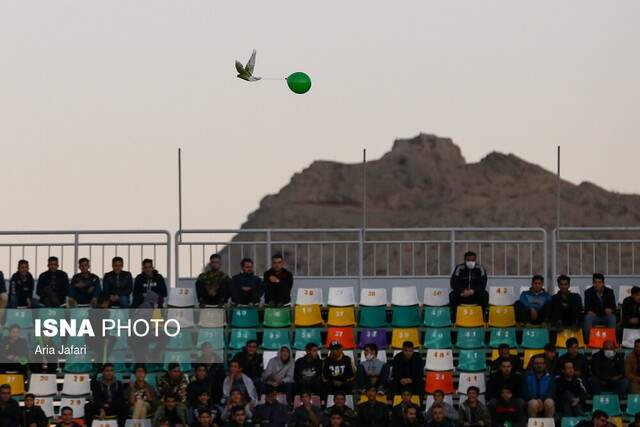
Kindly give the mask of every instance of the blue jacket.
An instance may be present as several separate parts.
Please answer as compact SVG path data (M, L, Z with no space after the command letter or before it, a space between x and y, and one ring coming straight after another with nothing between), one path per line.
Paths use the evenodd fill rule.
M535 372L531 371L526 375L526 385L525 396L524 396L526 400L537 399L541 399L543 400L549 397L551 397L549 393L550 392L553 379L552 375L546 372L541 378L538 378L535 373Z
M519 299L520 303L527 309L533 308L539 310L546 304L551 301L551 296L544 290L538 293L533 292L530 288L530 290L522 292Z

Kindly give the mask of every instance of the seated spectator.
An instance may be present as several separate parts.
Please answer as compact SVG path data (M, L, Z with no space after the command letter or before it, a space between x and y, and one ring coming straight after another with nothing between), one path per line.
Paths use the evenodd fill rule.
M420 395L423 391L422 383L424 367L424 363L419 352L414 352L414 344L410 341L405 341L401 352L395 355L392 362L392 373L393 381L392 386L393 394L401 394L403 390L408 390L415 395Z
M424 425L419 408L412 406L408 406L403 409L403 415L398 424L392 424L393 427L399 426L422 426Z
M621 314L621 324L623 328L631 328L635 329L640 328L640 287L634 285L631 290L631 295L623 299Z
M25 260L20 260L18 263L18 271L12 275L9 285L8 302L7 308L12 308L25 307L30 308L33 306L32 297L35 286L34 278L29 271L29 263Z
M616 352L613 342L608 340L603 343L603 348L599 351L592 355L591 364L592 381L591 384L593 394L602 394L602 392L613 392L619 395L621 400L626 393L630 382L624 377L624 358L623 354Z
M242 351L233 356L233 360L238 361L242 369L242 372L246 375L258 386L260 383L263 371L263 355L258 352L258 343L254 340L248 340L246 343Z
M60 415L58 423L55 425L58 427L80 427L80 425L75 422L73 416L73 410L70 406L65 406L60 409Z
M256 405L258 398L255 386L252 380L248 376L244 374L241 366L238 361L232 360L229 364L228 374L223 383L222 389L224 398L228 400L232 389L239 389L245 398L251 405Z
M425 417L426 421L428 422L432 421L433 417L433 410L434 406L441 406L444 410L446 418L452 422L457 423L459 415L455 408L450 404L444 401L445 396L444 392L440 390L436 390L433 394L434 402L431 406L426 412Z
M144 259L142 262L142 272L135 279L133 287L133 295L132 308L143 307L152 308L156 306L163 308L164 304L164 300L167 296L167 290L164 278L154 267L152 259Z
M161 421L166 419L171 427L187 427L187 412L184 405L179 404L177 396L171 393L167 393L164 397L162 404L157 409L153 418L152 423L154 426L160 424Z
M207 392L210 396L213 386L211 379L208 374L207 366L203 364L198 364L195 368L195 374L187 386L187 403L192 408L197 408L199 396L202 392Z
M252 260L248 258L243 258L240 264L242 272L232 277L229 287L229 291L231 299L231 303L237 305L258 305L264 292L262 280L254 274L254 265Z
M428 427L454 427L455 424L450 420L446 418L444 407L440 404L434 404L432 407L432 417L431 421L427 422L426 425Z
M459 420L463 427L491 427L491 420L489 410L478 398L480 390L477 386L472 386L467 389L467 399L459 405Z
M111 305L126 309L130 307L130 298L133 288L133 279L131 273L127 271L124 271L124 263L123 258L117 256L112 259L112 271L105 274L103 278L103 293L109 297Z
M558 358L555 375L560 375L565 361L572 361L575 375L585 380L588 379L590 374L589 369L588 361L585 355L579 352L579 345L578 341L574 336L566 340L566 346L567 352Z
M629 382L629 390L630 394L640 394L640 339L636 339L634 342L634 347L633 351L628 354L624 361L625 375L626 378Z
M323 364L319 356L318 345L314 343L307 343L305 347L305 356L295 361L294 374L296 392L302 395L305 391L320 396L324 395L323 390L322 376Z
M582 420L576 424L576 427L613 427L616 425L609 421L609 416L605 411L601 410L594 410L591 416L591 420Z
M8 303L8 295L6 287L5 278L3 273L0 269L0 309L5 308L7 308L6 307Z
M356 414L354 410L346 405L346 396L343 392L338 392L334 394L334 405L330 407L327 407L324 413L326 422L326 423L330 425L332 417L334 413L339 412L343 421L347 425L352 425L356 420Z
M582 380L577 375L576 377L572 361L564 361L563 367L561 375L557 376L554 381L550 394L556 402L561 402L561 410L555 409L561 417L580 417L584 412L587 392Z
M238 389L232 389L229 393L226 403L222 411L222 421L231 421L232 409L236 407L243 407L246 418L250 420L252 417L251 407L252 409L253 404L246 399L242 391Z
M48 258L48 269L39 275L37 283L36 292L39 299L39 304L51 308L59 307L65 304L69 285L69 278L66 272L59 270L59 259L53 255Z
M181 369L180 364L173 362L174 363L169 363L167 372L157 378L157 387L160 398L163 399L166 394L172 394L179 403L186 403L187 393L188 381Z
M249 418L246 408L242 406L235 406L230 409L230 419L226 424L225 422L225 427L248 427L254 424L248 420Z
M357 415L357 426L387 427L389 420L389 413L387 405L377 400L378 391L376 386L368 385L366 392L366 396L367 400L357 405L356 411Z
M19 326L14 324L9 327L9 336L0 339L0 372L17 372L24 375L26 372L26 366L24 363L28 358L28 348L27 341L21 337L21 330Z
M392 411L391 420L393 426L400 426L405 425L406 417L406 410L409 408L415 408L417 416L417 421L422 424L424 420L423 414L420 407L413 402L412 399L413 396L409 390L404 390L401 395L401 401L397 405L393 407Z
M40 406L35 405L35 395L31 393L26 393L24 400L24 406L22 410L21 422L20 427L47 427L49 424L48 419L44 412Z
M265 301L267 305L274 306L283 306L291 303L291 290L293 286L293 274L284 268L284 260L282 254L277 254L272 257L272 267L264 273L265 295Z
M512 370L518 373L522 373L523 369L523 364L520 358L517 354L511 354L511 350L509 345L505 343L501 343L498 348L498 356L491 364L490 369L490 373L492 374L498 371L503 360L509 360L512 366Z
M347 394L352 394L355 374L355 369L351 358L343 353L343 346L335 341L330 347L330 352L328 356L324 361L323 366L323 380L325 384L326 393L335 395L340 392Z
M208 342L203 342L200 349L200 353L196 361L196 363L204 364L209 366L209 371L211 371L211 368L215 366L212 365L223 365L223 360L220 354L219 354L214 350L212 345Z
M534 357L541 356L544 358L546 371L552 374L555 373L558 366L558 359L557 350L555 344L552 343L548 343L544 346L543 353L539 353L534 355L530 360L526 370L532 369L532 361Z
M553 418L555 413L555 403L550 393L552 390L553 377L545 368L544 358L538 356L533 359L533 369L528 372L525 379L525 385L524 398L528 403L528 417L537 417L542 414L547 418Z
M457 307L462 304L466 304L481 305L485 313L488 303L488 294L486 290L487 276L485 268L476 261L477 257L474 252L469 251L464 254L464 263L457 265L453 272L450 280L450 284L452 291L449 296L452 318L454 321Z
M267 423L269 426L284 427L288 424L288 406L277 401L277 390L274 388L267 388L265 395L265 402L256 406L253 415L253 422L258 424Z
M209 414L209 418L213 424L220 425L222 422L221 418L222 414L222 410L219 406L212 403L209 391L201 391L197 398L197 402L196 405L190 408L195 419L198 419L203 412L207 412Z
M81 258L78 263L80 272L75 274L71 280L68 293L68 304L70 307L96 305L97 299L101 292L100 280L98 276L90 272L90 261L86 258Z
M196 427L209 427L218 426L211 414L208 410L203 408L204 409L198 409L196 415L196 423L192 424Z
M616 324L615 309L616 311L616 302L614 292L611 288L605 287L605 280L603 275L599 273L594 273L592 279L592 286L585 291L585 300L584 333L585 341L588 341L591 328L595 324L602 324L610 328L615 328Z
M491 415L494 425L501 426L507 423L514 427L522 427L526 425L527 418L525 413L523 401L520 399L513 398L514 392L507 386L503 386L499 393L499 397L493 400L489 404Z
M293 427L322 427L323 415L320 407L312 404L311 399L312 395L307 391L302 391L300 397L302 404L296 408L293 413L293 419L292 423Z
M333 427L347 427L351 425L345 420L344 413L340 409L336 409L331 411L328 417L328 426Z
M148 383L146 379L147 370L144 364L138 364L135 369L134 378L130 379L129 392L129 399L128 399L133 419L144 419L148 417L155 408L158 396L154 386Z
M559 290L556 294L552 296L548 311L549 315L549 320L550 326L560 329L579 329L581 324L582 310L582 299L579 293L570 292L570 276L562 275L557 278L557 282Z
M385 389L388 377L388 369L386 364L377 358L378 352L378 346L374 343L369 343L364 346L365 361L362 362L358 365L356 373L356 389L363 394L368 386L372 385L381 390Z
M522 400L523 384L523 380L521 375L513 371L512 365L509 360L503 360L498 371L490 376L487 385L486 397L490 403L499 399L503 389L506 388L509 390L510 399L516 400L522 406L524 406L524 402Z
M115 417L118 421L118 425L123 427L128 414L129 409L124 396L124 388L121 382L116 379L113 365L108 363L103 366L101 377L92 382L91 387L92 392L91 397L91 401L85 405L85 418L90 426L93 419L104 419L108 417Z
M273 387L277 391L284 392L287 396L288 401L293 402L294 373L295 363L292 356L290 348L287 346L282 346L278 352L278 355L270 360L262 376L262 383L267 387Z
M540 275L534 275L532 281L530 289L522 292L519 299L515 304L516 318L519 323L540 324L546 321L549 301L551 301L551 297L544 288L544 278Z
M640 427L640 412L638 413L636 413L634 417L634 420L628 424L628 427Z
M228 295L229 277L221 268L221 256L213 253L210 257L209 262L204 268L202 273L198 277L196 281L196 292L198 301L201 308L208 306L221 306L227 303Z
M20 425L21 410L18 402L11 397L11 386L7 384L0 385L0 421L1 425L8 427L12 427Z

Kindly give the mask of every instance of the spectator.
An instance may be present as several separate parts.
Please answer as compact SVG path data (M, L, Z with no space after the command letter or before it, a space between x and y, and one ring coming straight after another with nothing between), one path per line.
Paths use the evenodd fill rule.
M270 387L266 389L265 398L265 402L256 406L253 418L253 422L259 424L266 423L270 426L285 427L288 422L288 406L277 401L277 389Z
M187 403L192 408L196 408L198 405L199 396L203 391L211 395L213 384L211 383L211 379L208 374L207 366L203 364L197 364L195 368L195 375L189 383L187 387Z
M90 272L90 261L86 258L81 258L78 262L80 272L76 274L72 277L68 293L68 303L70 307L81 306L96 305L98 295L99 297L101 291L100 286L100 280L98 276Z
M525 399L528 403L528 413L529 417L538 417L541 413L547 418L553 418L555 413L555 403L550 393L552 390L553 376L545 368L544 357L535 357L532 362L534 368L527 373L525 380Z
M7 384L0 385L0 427L14 427L19 425L21 412L18 402L11 397L11 386Z
M328 426L331 427L343 427L351 425L346 421L344 413L339 409L335 409L330 412L329 417Z
M18 271L12 275L9 286L8 303L7 308L13 308L24 307L31 308L33 305L32 297L34 289L34 279L29 270L29 263L25 260L20 260L18 263Z
M432 407L432 417L431 421L426 423L426 427L454 427L454 423L450 420L446 418L445 411L442 405L438 404L434 404Z
M252 425L252 423L248 421L248 415L245 407L241 406L234 406L230 411L230 420L224 426L231 427L243 427L247 426L248 427Z
M28 358L28 348L27 341L21 337L21 329L18 325L14 324L10 326L8 336L0 340L0 372L17 372L24 375L26 372L26 366L24 363Z
M556 402L561 402L562 406L558 414L562 417L579 417L584 413L585 403L587 395L586 389L581 379L575 375L573 363L569 361L565 361L563 366L562 373L554 381L550 394Z
M387 405L377 400L377 386L369 385L366 391L366 401L357 405L357 426L387 427L389 420L389 415Z
M129 406L130 404L133 419L145 419L155 408L157 397L157 393L153 385L149 384L146 380L146 376L147 372L144 364L138 364L136 367L134 377L130 381L129 390Z
M80 425L75 422L73 418L73 410L70 406L65 406L60 409L60 413L59 422L57 423L57 427L80 427Z
M414 352L414 344L410 341L405 341L401 352L395 355L392 362L393 394L400 394L404 390L409 390L413 395L418 395L423 391L422 382L424 367L424 363L419 352Z
M232 409L239 406L244 408L246 418L251 420L252 416L251 410L252 404L245 397L242 391L238 389L232 389L229 394L226 404L222 412L222 419L225 421L231 421Z
M321 396L324 395L323 390L322 378L323 364L318 352L318 345L314 343L307 343L305 347L305 356L295 361L294 376L297 393L301 394L307 392Z
M558 358L558 362L556 368L556 375L561 374L561 367L563 367L565 361L572 361L575 375L585 380L589 378L589 367L587 358L579 352L578 341L574 336L566 340L566 344L567 352Z
M491 375L496 372L500 369L501 364L503 360L509 360L512 366L512 370L518 373L522 373L523 369L523 364L520 358L517 354L511 354L511 350L509 344L503 343L498 346L498 357L491 363L490 370Z
M265 386L274 388L278 391L285 393L289 402L293 401L294 372L295 364L289 346L282 346L278 352L278 355L270 360L262 376L262 381Z
M633 422L629 423L628 426L629 427L640 427L640 412L635 414Z
M557 350L555 344L551 343L548 343L544 346L543 353L536 354L531 358L529 362L529 366L527 366L527 370L532 369L532 363L533 357L542 356L545 362L545 367L547 371L552 374L555 373L558 365L558 359Z
M207 391L202 391L197 398L197 404L191 408L193 414L195 418L199 418L203 411L210 415L208 416L213 424L220 425L222 412L220 407L212 403L210 393Z
M457 423L459 417L458 413L454 407L450 404L444 401L445 393L441 390L437 390L433 392L434 402L431 406L426 412L425 417L426 421L429 422L433 420L433 408L441 405L444 410L446 418L452 422Z
M640 328L640 287L634 285L631 290L631 295L623 299L621 315L621 324L623 328L631 328L635 329Z
M164 304L164 300L167 296L167 290L164 278L154 267L152 259L144 259L142 262L142 272L135 279L133 289L133 298L132 307L136 308L143 305L148 306L148 305L162 307Z
M577 293L570 292L570 279L567 275L562 275L557 278L557 282L559 290L551 299L549 306L549 321L551 326L560 329L579 329L581 324L582 302L581 296Z
M196 291L199 304L201 308L208 306L222 306L227 302L228 296L229 277L221 268L221 257L217 253L210 256L209 262L204 268L202 273L198 277L196 281Z
M112 305L116 305L124 309L129 308L130 304L130 298L133 288L133 279L131 273L127 271L124 271L124 263L123 258L117 256L112 259L112 271L105 274L103 280L103 293L108 296Z
M352 394L355 374L355 369L351 358L343 353L343 346L335 341L330 347L330 352L328 356L324 361L323 366L323 380L325 383L327 394L334 394L341 392L348 394Z
M417 422L422 423L424 422L423 414L420 407L413 402L412 399L413 396L409 390L404 390L401 395L400 403L393 407L392 412L391 419L392 427L401 426L405 425L406 417L406 410L409 408L413 408L416 410L417 418Z
M312 404L311 398L311 394L305 390L300 394L301 405L296 408L293 413L293 422L292 420L293 427L321 427L323 419L323 415L320 407Z
M544 278L540 275L533 275L530 289L522 292L519 299L515 304L516 318L519 323L541 324L546 320L548 307L551 297L544 288Z
M263 371L263 355L258 352L258 344L256 340L247 341L243 350L235 355L233 359L239 362L243 373L249 377L255 384L259 384L260 382Z
M614 293L612 289L605 287L605 280L603 275L599 273L594 273L592 279L592 286L585 291L585 300L584 333L585 341L588 341L591 328L595 324L601 323L610 328L615 328L616 324L615 309L616 311L616 302Z
M491 420L489 410L478 398L480 390L477 386L472 386L467 389L467 399L459 405L459 420L463 427L491 427Z
M182 403L186 402L188 382L187 379L182 371L179 363L171 362L173 363L169 363L167 372L157 378L157 387L160 398L163 399L166 394L171 394L176 398L178 402Z
M346 395L342 392L338 392L334 394L334 406L328 407L325 411L325 415L326 423L330 423L332 417L334 413L338 412L340 413L344 423L347 425L351 425L356 419L356 414L354 410L346 405Z
M629 382L629 390L630 394L640 394L640 339L636 339L634 342L634 347L633 351L629 353L625 359L624 364L625 372L625 376Z
M4 308L7 306L8 302L8 297L5 280L3 272L0 269L0 309Z
M364 393L368 386L372 385L376 387L380 390L384 390L388 377L388 369L386 364L377 358L378 352L378 346L374 343L367 343L364 347L365 360L358 365L356 373L356 387L358 391Z
M591 385L593 394L602 394L602 392L613 392L619 395L620 399L625 395L629 385L629 381L625 378L624 371L624 356L616 351L613 343L610 339L603 343L603 348L592 356L591 364L593 377Z
M524 405L522 400L513 398L514 390L512 390L507 386L503 386L499 393L499 397L493 401L489 403L492 418L494 425L501 426L507 423L514 427L523 427L527 419L525 414Z
M39 299L39 304L44 306L53 308L63 306L65 303L69 286L69 278L66 272L59 270L59 259L53 255L48 258L48 269L39 275L37 283L36 292Z
M291 303L291 290L293 286L293 274L284 268L284 260L282 254L277 254L272 257L272 267L264 273L265 295L265 300L267 305L276 306L283 306Z
M193 425L196 427L211 427L217 425L214 420L212 416L210 411L205 408L197 409L196 416L197 423Z
M229 290L232 303L238 305L258 305L263 294L263 284L261 280L254 272L254 265L252 260L248 258L243 258L240 264L242 271L231 279Z
M129 409L124 398L124 388L121 382L116 379L113 365L108 363L103 366L101 377L92 382L92 401L85 404L85 418L90 426L93 419L104 419L108 417L115 417L118 421L118 426L123 427L128 414Z
M523 384L523 380L521 375L513 371L512 365L509 360L503 360L498 371L490 376L487 386L486 396L490 404L499 399L503 389L507 387L510 392L510 399L521 401L517 403L524 405L522 400Z
M614 427L613 423L609 422L609 417L607 413L602 410L594 410L591 416L591 420L581 420L575 427Z
M176 395L169 393L164 396L163 404L159 406L154 415L152 423L154 426L159 425L162 420L166 419L171 427L187 427L187 412L185 406L178 403L178 399Z
M24 406L22 410L20 427L46 427L49 425L47 417L43 411L40 406L35 405L35 395L31 393L26 393L24 400Z
M248 376L244 374L240 363L236 360L232 360L229 365L229 372L223 383L222 389L224 398L229 398L231 389L238 389L249 403L254 406L258 399L258 398L255 386L252 380Z
M464 254L464 263L457 265L453 271L450 283L452 291L449 295L452 317L455 321L455 316L457 307L462 304L470 304L481 305L484 313L488 304L488 293L486 292L487 276L485 268L476 261L477 257L474 252L469 251Z

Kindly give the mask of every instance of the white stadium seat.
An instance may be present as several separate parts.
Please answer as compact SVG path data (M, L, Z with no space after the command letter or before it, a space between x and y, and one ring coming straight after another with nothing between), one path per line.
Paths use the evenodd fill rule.
M207 308L205 309L198 310L199 316L198 326L205 328L215 328L224 327L226 323L225 320L225 310L222 308Z
M50 396L58 393L55 374L31 374L29 382L29 392L34 394L36 396Z
M168 305L174 307L193 307L197 302L197 301L194 289L190 288L182 287L178 287L174 288L169 288Z
M453 353L451 349L428 349L427 353L425 365L425 370L434 371L449 371L454 369L453 360Z
M386 306L388 302L387 292L387 288L362 288L360 294L360 305L369 306Z
M418 305L419 303L417 295L417 290L415 286L410 286L406 287L392 287L392 297L391 304L397 306L409 306Z
M36 406L40 406L45 414L45 416L49 418L54 416L54 397L37 397L33 400Z
M87 373L83 374L75 374L69 373L64 375L62 394L68 396L81 396L90 394L90 374Z
M484 393L486 390L485 376L483 372L473 373L463 373L465 372L459 374L459 381L457 393L462 394L466 394L468 388L472 386L479 387L480 393Z
M514 304L516 300L513 287L507 286L504 287L500 286L490 286L489 289L489 304L496 306L509 306Z
M341 307L352 306L356 305L354 291L354 287L329 287L328 302L329 306Z
M167 314L165 320L170 319L175 319L180 325L180 329L187 328L194 328L194 310L187 308L167 308ZM171 324L168 325L171 326Z
M429 306L445 306L449 305L449 290L442 288L425 288L424 291L423 301L424 305Z
M296 304L301 305L323 305L323 294L321 288L298 288L296 300Z
M66 406L70 407L73 411L73 418L75 419L84 417L84 409L86 402L84 398L73 397L63 397L60 402L60 409Z
M622 343L622 347L624 348L628 348L633 349L634 347L634 343L636 339L640 339L640 329L631 329L625 328L623 331Z
M149 419L127 419L125 423L125 427L152 427L151 420Z
M295 360L297 360L306 356L306 351L304 350L296 350L295 355Z
M553 418L530 418L529 417L527 426L530 427L555 427L555 422Z
M633 286L627 285L622 285L618 287L618 304L622 304L624 299L629 296L631 295L631 290Z
M274 358L277 357L278 351L264 351L263 354L263 367L266 369L267 366L269 361Z
M110 419L108 420L93 420L91 427L118 427L117 420Z

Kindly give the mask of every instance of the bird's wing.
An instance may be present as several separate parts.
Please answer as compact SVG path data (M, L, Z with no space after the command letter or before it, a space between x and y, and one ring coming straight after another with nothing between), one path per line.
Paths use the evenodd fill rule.
M253 73L255 65L256 54L256 50L254 49L250 58L248 62L245 67L246 71L251 74Z
M244 71L244 67L243 67L242 63L237 60L235 62L236 71L237 69L238 73L242 73Z

